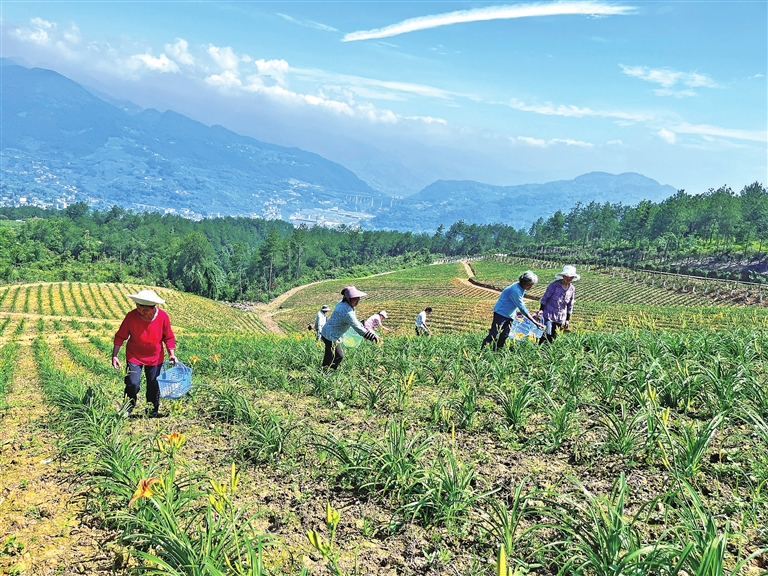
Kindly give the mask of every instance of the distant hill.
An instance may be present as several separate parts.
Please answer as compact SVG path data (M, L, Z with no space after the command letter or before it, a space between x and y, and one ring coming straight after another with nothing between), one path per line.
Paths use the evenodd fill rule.
M84 200L99 208L117 204L128 208L172 211L193 216L239 214L288 220L292 214L320 210L328 219L345 220L335 209L354 210L358 204L369 207L385 200L349 170L318 155L296 148L287 148L244 137L219 126L207 126L172 111L142 110L124 101L106 101L54 71L13 65L6 60L3 67L2 98L2 160L3 180L0 201L7 204L25 198L26 203L54 205Z
M594 172L573 179L546 183L511 186L495 186L472 181L449 181L439 180L415 194L406 198L391 208L384 209L370 222L371 226L414 231L434 231L441 224L448 226L454 222L462 219L469 223L488 224L501 222L518 227L526 227L540 217L547 217L558 210L568 211L578 202L588 202L634 204L644 199L658 202L676 193L676 189L636 173L613 174Z
M429 232L462 219L469 223L502 223L525 228L538 218L590 201L632 204L644 199L659 201L675 193L675 189L638 174L591 173L566 181L514 186L495 186L472 181L437 181L407 198L394 198L372 188L347 168L308 151L261 142L218 126L208 126L172 111L145 109L82 86L53 71L20 66L7 59L0 59L3 66L0 205L29 205L61 207L80 200L102 210L115 204L127 208L176 213L193 218L220 215L238 215L326 225L342 225Z

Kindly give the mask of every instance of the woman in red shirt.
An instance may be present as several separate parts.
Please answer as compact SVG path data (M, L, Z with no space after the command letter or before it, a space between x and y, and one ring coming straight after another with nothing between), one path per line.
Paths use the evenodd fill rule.
M138 294L128 295L136 304L136 309L127 313L115 336L111 363L115 369L119 369L121 364L118 358L118 353L123 343L127 340L126 349L127 372L125 378L125 394L129 400L124 414L130 415L135 407L140 389L141 370L143 366L147 382L146 400L154 406L149 417L159 417L160 390L157 379L160 373L164 359L163 343L167 349L170 363L175 364L177 360L174 352L176 343L167 313L156 306L165 303L153 290L142 290Z

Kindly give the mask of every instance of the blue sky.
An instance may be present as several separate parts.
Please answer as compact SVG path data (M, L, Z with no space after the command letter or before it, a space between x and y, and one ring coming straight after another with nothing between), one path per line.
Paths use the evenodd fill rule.
M2 0L2 55L56 70L78 82L145 107L175 110L207 124L218 124L265 141L308 149L345 165L375 187L395 193L413 192L437 179L471 179L494 184L514 184L572 178L589 171L637 172L695 194L726 184L737 190L756 180L766 183L768 147L768 2L748 2L392 2L16 2Z

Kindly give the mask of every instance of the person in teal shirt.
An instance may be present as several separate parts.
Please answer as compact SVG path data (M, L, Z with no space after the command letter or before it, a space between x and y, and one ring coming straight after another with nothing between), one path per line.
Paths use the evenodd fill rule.
M529 270L520 275L517 282L509 286L502 291L494 307L494 314L492 323L488 334L482 343L481 348L488 344L493 343L494 352L504 346L509 335L514 316L518 310L539 328L545 328L529 312L523 301L523 297L526 291L531 289L539 279L536 274Z

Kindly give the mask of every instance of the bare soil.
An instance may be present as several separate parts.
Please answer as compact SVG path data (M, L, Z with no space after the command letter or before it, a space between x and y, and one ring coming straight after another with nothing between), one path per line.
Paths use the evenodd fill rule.
M77 490L70 475L62 471L56 458L55 437L49 430L46 420L51 410L43 403L29 338L20 338L19 355L14 378L7 399L10 408L0 419L0 574L52 575L97 574L112 574L116 556L104 543L115 537L82 523L82 510L74 496ZM30 323L24 336L29 337Z

